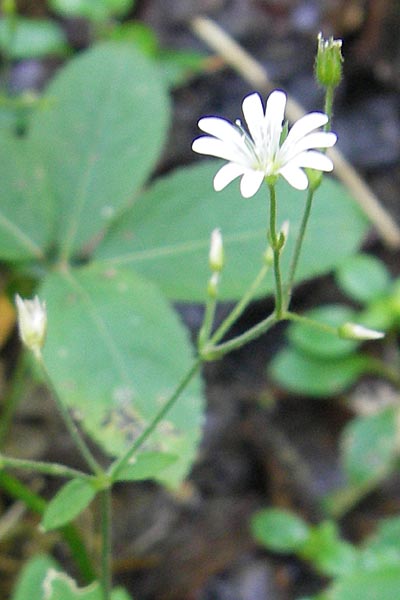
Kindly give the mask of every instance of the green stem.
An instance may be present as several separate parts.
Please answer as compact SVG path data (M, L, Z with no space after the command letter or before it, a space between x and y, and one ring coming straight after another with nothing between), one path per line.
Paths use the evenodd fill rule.
M254 340L267 331L275 324L280 321L286 319L285 315L278 317L275 312L274 312L265 319L242 334L226 342L216 346L211 346L204 348L203 355L204 360L214 360L220 358L229 352L238 349L249 342Z
M111 465L109 472L109 476L115 481L118 474L129 462L131 458L135 453L144 443L156 428L160 422L173 406L183 391L187 386L198 371L202 362L202 358L197 358L182 378L168 400L163 405L148 426L125 453Z
M337 337L338 335L338 328L330 325L326 323L319 322L304 316L291 312L286 312L284 316L285 319L303 324L323 332L331 334Z
M59 477L87 479L91 479L91 476L78 470L56 463L52 463L14 458L5 456L0 453L0 469L5 467L19 469L26 469L38 472L44 474Z
M90 583L96 579L96 575L89 557L87 550L79 533L73 525L69 524L60 529L61 534L68 546L72 556L85 582ZM11 497L22 502L32 511L42 515L46 509L47 503L42 497L35 493L13 476L3 471L0 471L0 487Z
M245 309L253 298L256 292L266 275L269 269L269 265L264 264L251 285L247 291L235 306L224 321L220 325L209 341L213 344L217 344L242 314Z
M199 332L198 339L198 347L200 351L209 340L211 333L215 315L216 304L217 302L216 297L212 297L208 296L205 309L205 313L203 323Z
M110 600L112 587L112 571L111 554L112 550L111 545L111 488L108 487L100 492L101 518L101 535L102 539L101 562L101 579L103 596L103 600Z
M324 129L325 132L329 132L331 129L331 124L333 109L334 94L335 88L332 86L328 86L326 89L324 109L325 114L329 116L329 121L325 124Z
M94 457L79 431L68 410L60 398L52 383L52 381L48 373L45 365L42 359L38 359L47 381L51 388L53 397L59 411L63 419L67 429L76 447L94 474L99 475L103 475L104 471Z
M22 352L20 356L16 367L13 373L11 383L3 402L3 407L0 424L0 448L4 446L5 441L19 401L22 396L22 391L25 385L24 377L27 366L27 356L25 352Z
M287 286L287 299L286 306L289 307L294 280L297 268L308 222L311 211L315 189L309 188L308 190L306 204L299 232L296 240L295 247L290 267L289 276Z
M283 303L282 282L280 266L280 256L281 252L280 241L276 232L277 210L275 185L269 185L270 199L270 230L269 230L274 259L275 290L275 307L276 315L280 320L283 310Z

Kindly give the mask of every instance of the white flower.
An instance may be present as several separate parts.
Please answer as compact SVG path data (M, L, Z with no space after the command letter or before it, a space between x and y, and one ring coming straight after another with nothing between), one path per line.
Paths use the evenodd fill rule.
M333 167L332 160L314 148L328 148L335 144L337 137L333 132L314 131L328 122L328 116L320 112L309 113L298 120L291 128L285 140L281 144L286 97L284 92L276 90L268 96L265 111L260 95L254 92L243 99L242 108L249 133L245 132L239 120L234 124L222 118L216 117L203 117L198 124L199 128L209 135L200 137L193 141L192 149L196 152L221 158L229 161L217 173L214 179L214 189L219 192L236 178L241 176L240 190L243 197L250 198L257 192L265 178L281 175L296 189L305 190L308 185L308 180L303 168L310 168L322 171L331 171Z
M40 302L38 295L32 300L24 300L17 294L15 298L17 308L19 332L23 344L34 353L38 359L41 355L41 349L44 344L47 326L47 315L45 302Z

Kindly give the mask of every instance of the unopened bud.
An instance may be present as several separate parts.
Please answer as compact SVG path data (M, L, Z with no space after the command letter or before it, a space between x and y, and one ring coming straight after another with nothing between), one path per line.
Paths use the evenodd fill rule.
M217 273L221 272L224 266L224 255L223 242L221 232L219 228L212 230L210 245L209 260L209 264L210 268L213 273Z
M284 247L286 243L288 237L290 224L288 220L287 220L283 222L279 235L279 248L281 251Z
M340 337L345 339L363 341L370 340L374 340L383 338L385 334L379 331L370 329L359 324L351 323L346 323L338 328L338 333Z
M38 296L31 300L23 300L17 293L15 300L17 308L19 333L22 341L25 346L35 354L36 358L41 358L41 350L45 341L47 326L47 315L45 302L40 302Z
M336 40L331 37L325 41L321 33L318 36L318 46L315 64L315 75L318 83L324 87L335 87L339 85L342 77L342 67L343 59L341 50L342 46L342 40Z

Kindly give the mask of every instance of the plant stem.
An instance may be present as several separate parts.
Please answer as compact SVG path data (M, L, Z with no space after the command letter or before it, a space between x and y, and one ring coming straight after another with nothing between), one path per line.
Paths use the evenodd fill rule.
M183 391L187 386L198 371L202 362L202 358L198 357L194 362L190 368L187 371L169 398L160 409L146 429L142 433L135 441L129 449L118 459L112 464L108 472L110 477L115 480L118 474L128 463L131 458L147 439L156 428L159 423L173 406Z
M112 575L111 554L112 550L111 545L111 488L108 487L100 492L101 518L101 535L102 539L101 562L101 579L103 596L103 600L110 600L111 596L112 582Z
M73 525L69 524L60 529L61 534L68 546L72 556L85 582L89 583L95 580L96 576L86 548L79 533ZM11 497L22 502L32 511L42 515L46 509L47 503L42 497L32 491L20 481L11 475L1 470L0 471L0 487Z
M315 190L310 188L308 190L306 204L299 232L296 241L289 272L289 276L286 290L287 296L286 306L289 307L293 284L299 260L303 242L312 206Z
M276 198L275 185L269 185L270 199L270 227L269 231L272 249L273 249L274 263L275 287L275 310L277 318L280 319L283 311L283 304L282 281L280 267L280 255L281 251L280 242L276 231L277 211Z
M91 479L91 476L79 470L67 467L62 464L38 461L28 460L9 457L0 454L0 469L6 467L18 469L26 469L38 472L44 474L59 477L87 479Z
M225 334L237 320L241 315L252 299L267 273L269 269L268 265L264 264L260 270L256 277L247 291L235 306L224 321L221 324L210 339L211 344L215 344L219 342Z
M216 297L210 297L208 294L205 310L204 318L203 323L199 332L198 339L198 347L200 351L203 347L209 340L214 320L216 305L217 301Z
M59 396L53 385L43 360L39 359L40 364L47 381L51 388L54 400L61 415L68 431L77 448L93 473L97 475L103 475L104 471L94 457L80 433L67 408Z
M329 132L331 129L331 122L333 110L334 93L335 89L333 86L328 86L326 89L324 108L324 111L326 115L328 115L329 119L327 123L325 124L324 129L325 132Z
M285 313L284 318L291 321L298 322L323 332L331 334L337 337L338 335L338 328L330 325L326 323L319 322L304 316L294 313L288 311Z
M247 343L255 339L270 329L273 325L286 318L283 314L280 318L274 312L265 319L242 334L222 344L215 346L205 347L203 354L204 360L214 360L222 357L227 353L240 348Z

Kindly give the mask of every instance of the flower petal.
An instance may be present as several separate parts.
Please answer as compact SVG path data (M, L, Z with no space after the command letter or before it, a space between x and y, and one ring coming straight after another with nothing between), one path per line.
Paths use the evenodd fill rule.
M276 90L269 95L266 105L266 108L264 124L264 129L265 133L263 142L268 141L270 154L275 155L279 147L280 138L281 136L285 110L286 104L286 94L280 90Z
M285 141L282 147L286 144L291 145L295 143L303 137L307 135L312 131L324 125L328 122L328 118L326 114L319 112L314 112L305 115L295 122L291 128Z
M244 98L242 105L242 109L247 125L249 132L256 145L262 144L263 140L264 107L260 95L257 93L253 93Z
M206 117L199 120L198 127L203 131L223 141L239 144L242 142L242 135L237 128L227 120L217 117Z
M308 179L305 173L299 167L293 166L289 162L289 164L280 169L280 173L292 187L299 190L303 190L307 189L308 185Z
M230 162L225 165L219 169L214 178L213 184L216 191L220 191L223 189L236 178L244 173L245 169L241 166L235 163Z
M293 144L287 145L285 141L279 152L279 156L278 160L283 164L291 159L298 154L307 150L318 148L325 148L333 146L336 143L337 137L333 132L321 132L323 131L309 134L304 137Z
M235 162L247 164L250 159L248 156L246 161L245 149L242 151L234 145L226 143L218 139L207 136L202 136L202 137L195 139L192 144L192 150L198 153L213 156Z
M246 170L243 175L240 184L240 189L241 195L245 198L249 198L255 195L259 189L264 180L265 176L262 171Z
M289 161L288 165L292 166L301 167L305 167L328 172L332 171L334 166L331 159L325 155L323 153L311 150L300 154L293 158L293 160Z

